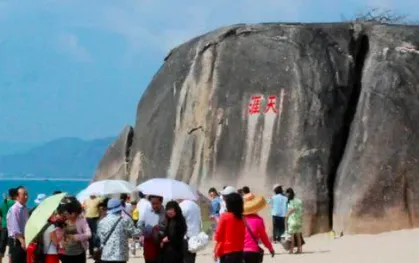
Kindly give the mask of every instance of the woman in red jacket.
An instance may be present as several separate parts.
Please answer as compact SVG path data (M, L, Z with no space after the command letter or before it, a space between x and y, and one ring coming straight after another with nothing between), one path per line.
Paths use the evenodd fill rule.
M215 235L214 260L218 258L220 259L220 263L243 263L243 252L245 236L245 225L243 219L243 198L237 193L233 193L225 196L225 199L227 211L220 216Z

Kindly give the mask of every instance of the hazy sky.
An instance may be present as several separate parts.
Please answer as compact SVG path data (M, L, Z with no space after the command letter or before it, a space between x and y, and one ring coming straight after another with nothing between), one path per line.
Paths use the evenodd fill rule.
M86 138L94 138L117 135L126 124L134 124L137 102L154 73L158 70L166 53L175 46L197 35L221 26L238 23L290 21L312 22L327 21L338 21L368 7L390 8L404 14L415 14L419 7L419 0L382 1L336 0L154 0L0 0L0 141L20 141L39 142L66 136Z

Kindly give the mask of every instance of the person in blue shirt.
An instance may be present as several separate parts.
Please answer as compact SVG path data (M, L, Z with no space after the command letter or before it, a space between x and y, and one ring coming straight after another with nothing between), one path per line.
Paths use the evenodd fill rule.
M221 199L217 191L214 187L213 187L209 189L208 194L211 200L211 217L215 219L219 217L220 213L221 203Z
M271 211L273 223L273 240L274 242L278 242L281 240L281 236L284 234L285 230L285 218L287 211L287 201L288 201L287 197L283 194L283 190L282 186L278 185L276 185L273 190L274 190L274 194L270 200L269 199L269 203L271 207Z
M212 222L211 227L212 232L213 234L217 226L218 219L220 215L221 203L221 199L217 191L214 187L213 187L209 189L208 194L211 201L210 216L210 218Z

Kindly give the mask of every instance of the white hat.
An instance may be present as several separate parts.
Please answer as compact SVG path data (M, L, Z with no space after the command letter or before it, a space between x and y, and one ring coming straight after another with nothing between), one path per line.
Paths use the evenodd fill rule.
M225 187L221 192L220 191L221 195L228 195L233 193L237 193L237 192L236 188L231 186L229 186Z
M46 194L38 194L36 200L34 202L37 204L39 204L46 199L47 195L46 197Z
M275 184L272 189L273 191L278 187L282 185L280 184Z

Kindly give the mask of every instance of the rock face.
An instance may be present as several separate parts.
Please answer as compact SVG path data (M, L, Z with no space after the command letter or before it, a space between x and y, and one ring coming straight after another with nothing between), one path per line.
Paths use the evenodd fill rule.
M101 179L116 179L129 180L128 172L127 168L128 166L130 146L131 146L133 137L133 128L130 126L126 126L123 130L115 142L108 148L101 161L95 173L94 180Z
M328 231L332 227L351 233L374 232L412 226L418 210L413 179L418 151L414 145L418 126L413 121L417 113L418 98L415 94L419 81L416 73L419 66L419 57L417 49L419 27L349 24L267 24L243 25L222 28L194 39L172 50L139 101L132 145L125 145L130 151L128 178L139 182L152 177L170 177L188 182L204 192L211 186L219 187L229 184L238 186L249 185L253 191L269 195L273 184L279 183L287 187L293 187L305 205L305 234ZM118 163L111 157L101 163L102 172L109 162ZM383 222L376 226L369 224L378 218ZM365 219L368 227L361 227Z
M379 25L365 29L364 47L364 69L360 78L358 87L359 99L356 105L356 112L351 128L344 155L341 161L335 184L334 223L335 228L354 233L376 233L386 231L419 226L419 166L418 162L419 154L419 148L417 144L419 137L419 95L419 27L386 26Z

